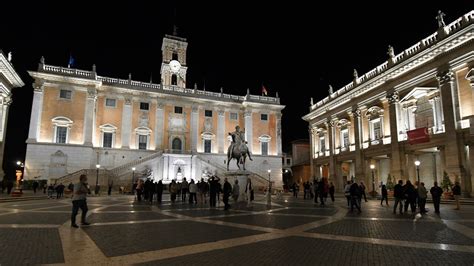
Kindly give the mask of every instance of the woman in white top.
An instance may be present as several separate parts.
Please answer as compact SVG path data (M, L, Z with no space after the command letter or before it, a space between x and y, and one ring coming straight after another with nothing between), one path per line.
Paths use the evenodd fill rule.
M245 191L247 198L248 206L251 206L252 203L251 203L253 199L252 196L253 192L252 183L250 177L249 179L248 177Z

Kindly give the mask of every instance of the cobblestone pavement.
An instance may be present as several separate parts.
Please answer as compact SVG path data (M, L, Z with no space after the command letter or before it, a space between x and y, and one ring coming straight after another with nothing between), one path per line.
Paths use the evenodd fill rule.
M416 213L392 214L392 207L381 207L378 201L363 202L362 213L350 212L344 199L337 199L335 203L330 202L324 206L316 205L311 200L295 199L285 195L281 200L273 199L272 206L268 208L262 195L258 195L250 208L244 203L234 204L230 211L224 211L221 203L215 208L210 208L206 205L190 205L179 201L172 205L166 196L163 204L136 203L132 196L93 197L88 199L89 211L88 220L93 224L76 229L70 227L71 199L12 202L0 204L0 265L64 264L79 265L123 265L136 264L153 265L157 264L176 265L269 265L317 265L474 265L474 206L462 206L462 210L456 211L453 205L442 205L440 216L433 214L432 209L424 216Z

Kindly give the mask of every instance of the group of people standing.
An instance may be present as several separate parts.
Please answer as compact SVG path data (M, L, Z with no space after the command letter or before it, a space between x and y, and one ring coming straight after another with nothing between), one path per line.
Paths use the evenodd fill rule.
M410 205L411 212L415 212L418 206L420 213L426 213L427 211L425 207L428 194L428 192L425 186L424 182L416 183L416 188L408 179L404 185L402 180L399 180L398 184L394 188L394 193L395 203L393 213L396 213L397 207L398 205L399 209L399 213L407 212ZM434 186L428 191L431 195L435 211L435 213L440 213L440 208L441 196L443 195L443 191L441 187L439 187L437 182L434 182ZM456 210L459 210L460 208L459 198L461 194L461 190L459 182L455 182L455 184L452 189L456 202Z
M332 182L328 182L327 178L322 178L319 180L315 179L312 183L308 181L303 183L303 190L304 194L303 199L314 199L314 203L320 203L320 205L325 205L325 202L327 202L328 194L330 197L333 203L335 199L334 195L335 191L335 187ZM292 184L293 196L298 199L299 186L296 182ZM318 201L319 198L319 202Z
M239 200L240 188L237 180L235 180L233 187L228 181L226 177L222 185L218 176L211 176L206 182L203 178L196 183L192 178L189 183L185 177L182 182L177 182L174 180L168 185L168 189L170 196L171 203L174 203L178 200L192 204L205 204L209 201L210 207L216 207L218 202L220 202L220 194L222 194L222 202L223 200L225 210L230 209L229 198L232 197L235 203ZM154 182L148 178L146 181L139 179L134 185L133 189L136 194L137 201L142 201L142 197L151 204L155 198L157 203L161 203L163 194L165 187L161 180ZM245 189L245 193L248 201L248 205L250 205L254 198L252 183L249 177Z

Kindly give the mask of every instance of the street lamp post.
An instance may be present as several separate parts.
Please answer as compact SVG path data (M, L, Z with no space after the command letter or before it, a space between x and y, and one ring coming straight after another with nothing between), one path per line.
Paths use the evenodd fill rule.
M417 174L418 186L420 185L420 178L419 171L419 167L421 163L419 160L417 160L413 163L416 165Z
M98 195L99 194L98 179L99 174L100 164L97 164L96 167L96 178L95 191L95 195Z
M132 179L131 190L131 194L135 193L133 192L134 178L134 173L136 169L135 167L132 167Z
M372 164L371 163L370 168L372 172L372 198L376 197L375 196L375 181L374 172L375 166L376 165Z
M267 206L271 206L271 178L270 180L271 173L271 169L268 169L268 183L267 200Z

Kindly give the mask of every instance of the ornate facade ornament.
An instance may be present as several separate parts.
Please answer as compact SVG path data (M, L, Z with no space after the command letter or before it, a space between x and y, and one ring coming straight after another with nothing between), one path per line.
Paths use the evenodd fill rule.
M357 118L361 117L362 111L360 109L356 109L352 111L353 116L356 118Z
M212 118L208 117L206 117L204 121L204 128L203 132L212 132Z
M223 110L217 110L218 114L218 116L224 116L225 115L225 111Z
M88 88L87 91L88 98L92 99L96 99L97 95L97 90L92 88Z
M345 119L342 119L336 122L338 123L336 124L337 126L343 128L341 127L350 126L351 122L349 120Z
M43 84L33 83L34 92L41 93L42 93L44 89L44 85Z
M199 110L198 106L192 106L192 111L193 113L197 113Z
M132 98L130 97L126 97L124 98L125 102L125 105L131 105L132 103Z
M139 126L142 127L147 127L148 125L149 120L148 115L148 113L146 112L141 112L139 119Z
M373 106L367 110L366 115L369 119L371 118L383 116L383 114L384 110L381 108L377 106Z
M395 92L390 93L387 95L387 99L389 103L390 104L391 104L395 103L399 101L399 93L397 91L393 91Z
M161 109L160 110L164 109L164 103L160 102L157 102L157 109Z
M358 79L358 73L356 69L354 69L353 74L354 79Z
M252 116L252 111L248 110L247 109L244 113L244 117L248 117Z
M438 81L440 86L442 86L449 82L453 82L455 77L454 73L452 71L448 70L446 71L445 71L438 73L437 78Z

